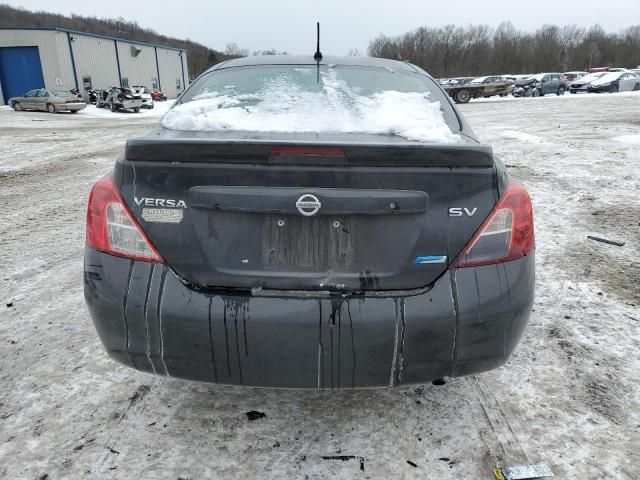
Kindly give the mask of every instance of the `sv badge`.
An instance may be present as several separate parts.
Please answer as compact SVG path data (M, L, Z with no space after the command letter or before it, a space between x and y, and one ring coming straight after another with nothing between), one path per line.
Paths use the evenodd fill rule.
M448 209L448 215L452 217L460 217L465 215L470 217L474 215L477 211L477 207L475 207L471 209L469 209L465 207L453 207Z

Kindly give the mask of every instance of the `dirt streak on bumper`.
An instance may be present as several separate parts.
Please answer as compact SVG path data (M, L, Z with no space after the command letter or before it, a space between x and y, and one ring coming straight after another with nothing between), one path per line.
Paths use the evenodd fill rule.
M447 271L429 290L408 296L299 298L291 297L253 296L249 293L207 293L188 288L165 266L115 257L87 248L85 255L85 298L98 333L109 354L118 361L143 371L214 383L287 388L359 388L421 383L443 376L458 376L492 369L505 363L519 341L528 320L533 300L534 282L534 255L508 263Z

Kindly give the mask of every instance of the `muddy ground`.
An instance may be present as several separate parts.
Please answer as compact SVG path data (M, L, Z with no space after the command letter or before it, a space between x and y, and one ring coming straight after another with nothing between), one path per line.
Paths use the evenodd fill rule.
M531 322L519 348L505 367L482 375L449 380L445 386L426 385L393 390L307 392L218 387L150 376L117 365L104 354L85 307L82 292L82 260L85 206L91 183L110 169L126 138L146 133L158 118L129 116L51 115L0 110L0 465L0 478L23 479L98 478L412 478L491 479L493 466L546 462L560 479L640 478L636 455L640 448L640 93L471 102L462 110L482 140L491 144L510 169L532 192L537 224L537 295ZM588 240L588 234L626 242L622 248Z

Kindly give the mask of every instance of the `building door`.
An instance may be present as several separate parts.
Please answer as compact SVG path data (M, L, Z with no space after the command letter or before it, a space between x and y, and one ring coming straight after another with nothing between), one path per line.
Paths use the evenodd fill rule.
M22 96L28 91L33 89L44 88L44 82L39 54L38 47L0 47L0 84L2 91L2 104L6 104L9 98L16 96Z

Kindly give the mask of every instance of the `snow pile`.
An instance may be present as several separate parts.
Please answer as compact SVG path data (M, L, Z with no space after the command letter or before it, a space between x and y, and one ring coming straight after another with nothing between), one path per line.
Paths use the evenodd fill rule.
M162 123L165 127L176 130L207 131L297 132L362 133L396 135L415 141L439 143L459 142L459 137L450 130L443 116L439 103L429 99L429 94L413 92L384 91L368 95L359 94L333 75L327 74L322 76L322 87L317 91L306 91L294 84L283 79L270 82L257 94L236 94L230 85L225 92L212 92L195 97L193 101L174 107L164 116Z

